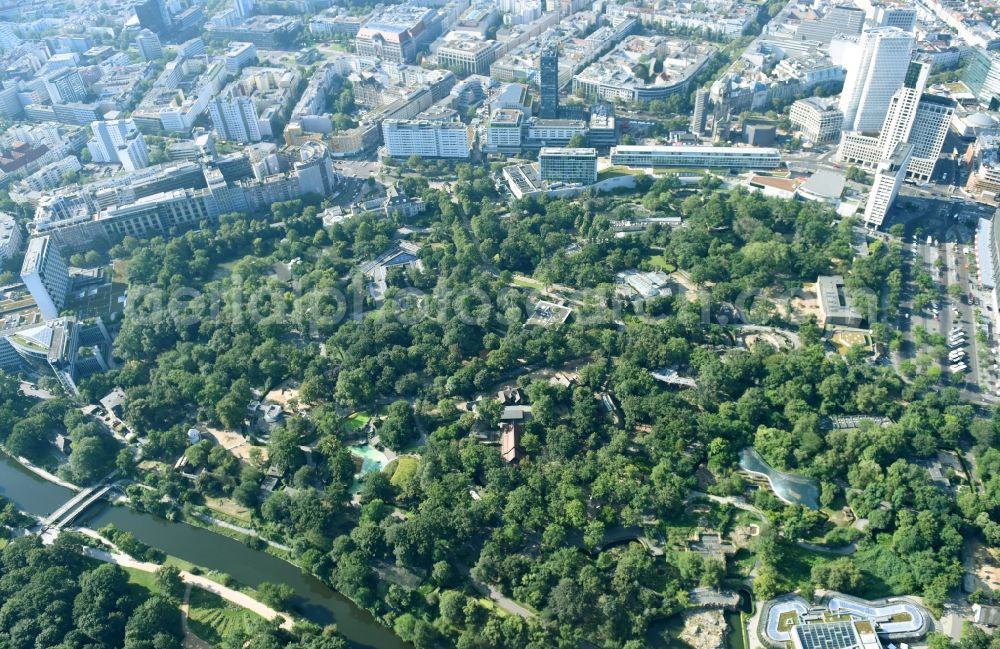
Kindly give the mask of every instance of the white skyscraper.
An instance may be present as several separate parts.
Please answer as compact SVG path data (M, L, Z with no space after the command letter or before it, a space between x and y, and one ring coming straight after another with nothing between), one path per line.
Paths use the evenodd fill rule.
M877 132L882 126L893 95L903 84L908 70L914 43L914 35L895 27L881 27L864 30L858 44L845 62L847 73L839 107L844 115L844 131Z
M913 127L908 142L914 146L913 156L908 169L908 177L919 182L926 182L930 180L937 161L940 156L957 103L952 99L936 95L924 94L919 102Z
M881 130L877 134L867 135L857 132L845 133L838 152L840 161L849 164L857 164L867 169L875 169L880 162L890 157L899 142L907 142L914 145L907 172L907 178L917 182L929 181L943 145L955 107L955 102L948 98L924 93L931 67L929 62L911 62L904 83L894 94L890 101Z
M883 224L904 180L913 149L912 145L902 142L897 144L892 154L878 165L873 184L866 206L864 214L865 225L871 228L878 228Z
M911 61L902 86L892 95L877 142L879 160L889 157L898 143L909 141L918 108L931 68L929 63Z
M95 121L90 124L94 137L88 141L87 146L93 161L99 163L120 164L129 172L149 165L149 153L143 136L132 119L120 119L122 120Z
M149 152L144 139L140 133L136 133L127 138L125 142L116 148L116 153L118 160L126 171L134 171L149 166Z
M236 95L226 96L221 95L212 99L209 105L209 113L214 128L221 139L245 144L262 141L262 137L257 111L253 101L250 97Z
M58 248L48 235L30 239L21 270L21 278L36 302L43 318L50 320L58 317L58 312L65 303L69 287L68 269Z

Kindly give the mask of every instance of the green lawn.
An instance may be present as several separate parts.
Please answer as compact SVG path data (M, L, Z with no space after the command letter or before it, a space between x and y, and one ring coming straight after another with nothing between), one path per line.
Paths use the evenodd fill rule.
M675 271L676 267L668 262L666 260L662 254L657 254L649 257L648 259L651 265L667 273L671 273Z
M193 588L190 595L189 624L191 631L207 642L217 646L237 632L250 629L253 622L262 618L256 614L241 607L228 603L219 596L197 588Z
M403 456L398 458L391 463L392 469L392 476L389 482L395 486L399 486L407 484L413 478L419 467L419 460L413 457Z
M159 592L155 582L155 574L127 567L123 569L128 573L129 579L129 583L147 590L153 593Z
M359 431L365 427L370 419L370 415L364 412L356 412L345 419L344 424L349 432L355 432Z
M517 286L539 290L543 289L544 285L540 282L531 278L519 275L515 275L512 280L512 283Z
M780 614L778 619L778 623L777 627L778 631L787 631L799 623L798 613L794 611L787 611Z

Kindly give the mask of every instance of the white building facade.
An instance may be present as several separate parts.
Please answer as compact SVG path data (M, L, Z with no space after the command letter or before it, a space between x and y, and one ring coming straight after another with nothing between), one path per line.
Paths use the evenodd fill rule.
M845 65L847 72L841 97L840 109L844 116L843 128L847 131L877 132L882 125L891 100L894 94L903 84L908 70L915 41L913 34L894 27L881 27L865 30L862 34L858 43L848 55Z

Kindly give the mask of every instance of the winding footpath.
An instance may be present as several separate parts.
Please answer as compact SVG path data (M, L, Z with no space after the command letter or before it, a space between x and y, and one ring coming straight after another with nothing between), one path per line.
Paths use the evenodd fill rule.
M264 604L244 593L225 586L203 576L194 574L181 569L180 576L183 582L189 586L194 586L215 594L230 602L253 612L268 620L282 619L281 628L291 630L294 626L294 621L289 617ZM155 573L163 566L155 563L139 561L128 555L121 552L109 541L95 531L88 528L73 528L74 531L101 542L112 548L111 552L89 547L82 549L85 555L97 560L149 573Z
M182 602L180 609L181 613L181 624L184 637L184 645L185 649L212 649L212 645L202 639L189 629L190 595L192 588L192 584L186 584Z
M268 620L282 619L281 628L291 630L294 626L294 621L286 616L245 594L222 585L205 577L181 570L180 575L183 582L215 594L230 602L253 612ZM147 562L142 562L124 554L99 550L95 548L84 548L84 554L92 558L109 563L150 573L156 573L162 566L158 564Z
M236 525L200 512L192 512L193 516L206 523L213 525L259 539L263 541L272 547L283 551L291 553L292 549L291 547L268 539L264 537L256 530Z

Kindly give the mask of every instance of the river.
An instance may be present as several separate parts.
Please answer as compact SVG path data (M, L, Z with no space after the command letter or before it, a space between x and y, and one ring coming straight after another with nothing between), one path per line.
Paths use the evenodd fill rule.
M338 630L354 647L373 649L410 649L408 645L366 611L310 575L305 575L295 566L267 553L251 549L239 541L180 522L172 522L123 507L112 507L101 501L83 515L83 520L89 527L98 528L110 523L133 534L140 540L169 554L206 568L230 574L239 582L254 587L263 582L283 583L292 587L295 593L293 609L307 619L321 625L336 624ZM73 495L71 491L35 475L4 454L0 454L0 495L9 499L21 510L39 516L47 516Z

